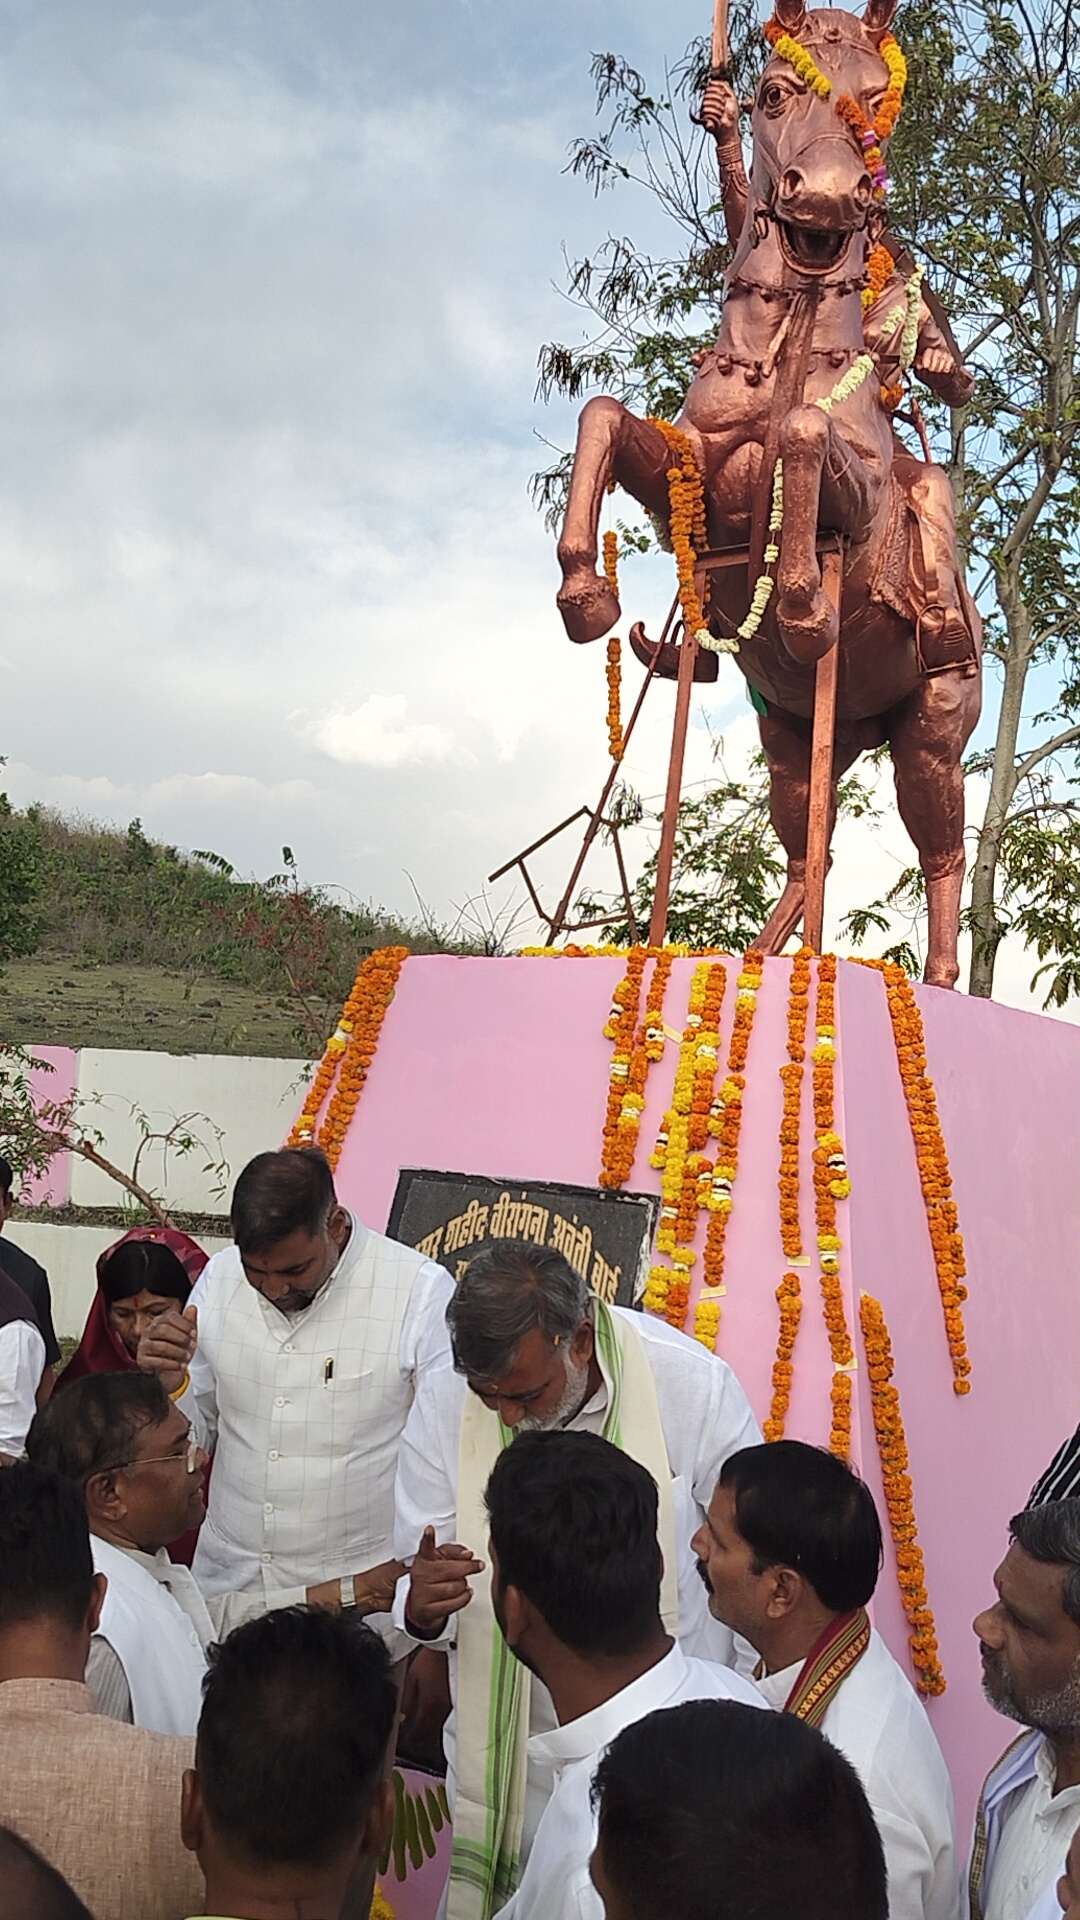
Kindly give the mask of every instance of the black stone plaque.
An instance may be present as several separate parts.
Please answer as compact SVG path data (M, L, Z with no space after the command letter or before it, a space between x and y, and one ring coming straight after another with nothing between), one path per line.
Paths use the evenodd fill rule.
M471 1256L498 1239L524 1240L559 1249L602 1299L617 1306L635 1306L644 1291L660 1200L655 1195L607 1191L561 1184L502 1179L407 1167L401 1170L387 1228L389 1236L422 1252L460 1278Z

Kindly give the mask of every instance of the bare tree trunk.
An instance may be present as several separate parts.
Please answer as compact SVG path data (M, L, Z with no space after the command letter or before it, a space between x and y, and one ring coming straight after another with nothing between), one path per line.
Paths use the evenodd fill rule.
M989 798L979 834L976 858L972 872L970 913L972 940L969 992L972 996L989 998L992 994L997 951L1005 930L996 913L996 889L1002 843L1017 782L1017 743L1022 716L1025 685L1033 647L1032 622L1021 592L1018 564L1013 560L998 575L997 590L1006 625L1007 643L1002 701L998 719Z

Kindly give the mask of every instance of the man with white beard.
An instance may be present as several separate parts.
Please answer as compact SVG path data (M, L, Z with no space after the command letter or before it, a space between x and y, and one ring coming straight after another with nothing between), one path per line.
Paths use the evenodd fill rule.
M449 1912L454 1917L480 1911L485 1879L492 1869L492 1830L522 1798L508 1793L498 1767L514 1743L499 1732L518 1710L527 1712L530 1735L551 1731L557 1725L550 1696L540 1682L518 1670L508 1686L503 1644L492 1609L484 1493L491 1468L517 1432L561 1428L600 1434L646 1466L660 1490L658 1535L665 1568L661 1614L688 1654L731 1663L733 1637L710 1618L689 1541L703 1520L720 1467L730 1454L759 1440L759 1430L741 1385L725 1362L658 1319L600 1302L561 1253L524 1242L502 1241L474 1257L446 1309L454 1363L425 1369L402 1436L396 1485L395 1552L412 1566L398 1587L393 1621L416 1640L449 1651L452 1712L444 1733L455 1836ZM552 1785L552 1776L530 1757L520 1834L499 1833L496 1852L526 1856Z

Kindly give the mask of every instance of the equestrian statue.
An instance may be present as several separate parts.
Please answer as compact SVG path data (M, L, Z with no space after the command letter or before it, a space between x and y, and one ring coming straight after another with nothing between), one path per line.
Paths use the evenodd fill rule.
M563 579L557 602L570 639L586 643L610 632L621 614L613 584L597 570L599 516L605 488L619 484L661 525L679 559L684 641L695 626L695 678L716 678L717 652L732 652L751 689L770 777L770 816L787 855L787 883L757 945L778 954L804 917L815 681L819 662L836 647L835 712L827 839L835 818L837 781L862 751L889 744L900 814L919 854L928 906L927 982L955 985L961 890L965 871L963 751L980 713L981 624L958 561L952 491L943 468L913 456L894 432L893 417L911 372L953 407L965 405L974 388L940 307L887 229L885 155L907 78L903 55L889 30L898 0L869 0L861 19L833 7L806 11L799 0L778 0L766 32L772 50L752 107L752 173L744 172L737 103L716 54L700 117L716 141L723 209L735 253L725 276L721 323L674 423L641 420L611 396L593 398L583 409L558 555ZM681 648L654 649L635 628L634 651L670 675ZM841 552L834 572L823 578L825 550Z

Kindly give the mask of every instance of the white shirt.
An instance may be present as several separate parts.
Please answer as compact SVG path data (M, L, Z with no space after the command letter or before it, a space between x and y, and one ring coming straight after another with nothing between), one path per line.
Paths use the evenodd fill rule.
M246 1620L268 1611L262 1594L228 1594L204 1598L190 1569L172 1562L164 1548L153 1555L91 1535L95 1571L104 1573L109 1584L98 1628L92 1637L86 1675L101 1711L112 1718L166 1733L192 1734L197 1730L208 1647ZM305 1602L306 1587L279 1590L273 1597L277 1607Z
M820 1729L854 1766L863 1784L882 1839L888 1873L890 1920L959 1920L960 1900L951 1785L945 1763L923 1705L878 1633L873 1630L868 1649L833 1695ZM784 1671L764 1677L757 1685L770 1705L782 1709L804 1663L798 1662Z
M290 1316L269 1304L247 1281L235 1246L212 1257L189 1298L198 1311L198 1344L188 1389L180 1401L203 1445L215 1451L207 1517L201 1530L193 1569L204 1595L258 1591L269 1601L281 1589L362 1571L391 1557L394 1475L398 1446L419 1370L450 1351L444 1311L455 1285L446 1271L412 1250L366 1229L350 1214L352 1234L331 1276L307 1309Z
M540 1820L519 1888L499 1914L502 1920L603 1920L604 1908L589 1876L589 1859L596 1840L596 1817L589 1802L592 1782L599 1757L623 1729L653 1712L690 1700L711 1699L733 1700L763 1709L765 1704L752 1682L714 1662L687 1658L677 1641L658 1664L593 1711L529 1741L529 1757L554 1778L554 1789Z
M18 1458L23 1452L27 1433L36 1409L36 1396L45 1364L45 1342L37 1327L24 1320L18 1320L0 1327L0 1454Z
M731 1664L734 1637L711 1617L689 1542L704 1518L724 1461L734 1452L761 1441L761 1433L740 1382L726 1362L654 1316L616 1307L611 1312L630 1320L643 1339L653 1375L670 1470L678 1551L679 1640L685 1652ZM401 1439L395 1497L394 1553L403 1560L415 1555L425 1526L434 1525L438 1545L457 1539L456 1492L461 1415L468 1384L448 1363L424 1372ZM529 1766L522 1850L524 1859L551 1789L551 1778L537 1757ZM604 1383L568 1425L570 1431L602 1432L609 1400ZM530 1733L544 1733L556 1727L554 1711L548 1691L535 1678L531 1687ZM452 1615L437 1645L449 1648L451 1695L456 1693L455 1621ZM444 1728L449 1794L454 1790L455 1715ZM399 1582L393 1614L394 1624L403 1630L408 1578ZM463 1541L483 1558L487 1541Z
M1003 1816L1001 1830L983 1893L985 1920L1026 1920L1039 1898L1048 1892L1054 1899L1057 1879L1063 1871L1066 1855L1080 1818L1080 1785L1073 1785L1054 1795L1055 1758L1045 1738L1034 1756L1034 1777L1015 1793Z

